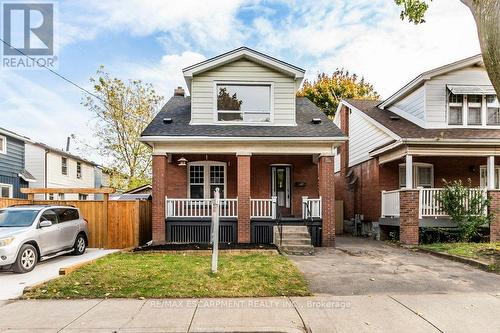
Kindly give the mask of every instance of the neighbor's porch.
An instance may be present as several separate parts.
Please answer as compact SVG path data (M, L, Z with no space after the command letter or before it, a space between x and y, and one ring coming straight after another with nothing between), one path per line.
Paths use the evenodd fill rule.
M408 153L402 157L382 164L380 168L380 184L382 189L380 198L381 216L379 222L380 226L400 226L400 239L403 243L414 244L418 243L418 227L452 227L456 226L445 212L439 199L442 195L445 182L460 180L466 184L470 181L472 187L469 192L468 198L464 200L464 205L469 205L470 200L479 196L488 197L496 197L500 188L500 165L495 164L495 155L489 155L479 149L453 148L407 147ZM490 235L493 240L498 237L496 227L492 226ZM492 209L497 209L495 200L492 200ZM384 163L384 157L379 160ZM484 153L485 156L476 156Z
M158 163L166 168L160 185L164 185L164 241L169 242L208 242L210 238L210 229L213 193L217 187L222 197L219 209L221 242L266 243L273 243L273 227L278 224L291 225L308 225L314 245L319 246L323 244L322 237L325 194L327 202L334 202L333 189L327 188L328 184L333 184L333 157L308 154L293 155L221 154L171 154ZM329 206L326 210L328 215L333 214L333 207ZM153 156L157 160L163 156ZM322 171L331 168L331 172Z

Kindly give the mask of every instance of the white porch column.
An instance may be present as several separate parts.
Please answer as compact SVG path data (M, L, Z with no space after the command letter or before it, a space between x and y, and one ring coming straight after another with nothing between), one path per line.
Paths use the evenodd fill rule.
M487 189L489 190L493 190L495 187L495 156L488 156L487 161Z
M413 170L412 155L407 154L406 157L406 188L408 189L412 189L413 187Z

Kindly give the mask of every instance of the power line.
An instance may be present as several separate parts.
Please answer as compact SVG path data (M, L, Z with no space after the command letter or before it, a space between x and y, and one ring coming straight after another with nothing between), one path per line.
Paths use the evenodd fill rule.
M97 95L91 92L70 79L52 69L44 64L41 64L34 58L25 53L21 50L13 46L9 43L4 40L5 39L0 38L1 41L6 45L32 61L36 63L41 67L47 70L61 79L81 90L85 93L99 100L103 103L109 105L110 107L118 109L128 116L133 118L138 121L140 121L146 124L150 124L142 118L130 114L121 108L114 105Z

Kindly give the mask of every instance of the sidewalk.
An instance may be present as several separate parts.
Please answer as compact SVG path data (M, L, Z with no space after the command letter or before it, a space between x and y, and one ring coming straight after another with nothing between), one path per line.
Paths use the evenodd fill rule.
M90 331L109 332L213 332L218 331L241 332L307 332L492 332L500 332L500 293L466 293L462 294L448 294L376 296L336 296L293 298L188 299L140 300L122 299L95 300L15 301L0 302L0 333L12 330L19 332L30 332L34 329L39 329L44 332L86 332Z

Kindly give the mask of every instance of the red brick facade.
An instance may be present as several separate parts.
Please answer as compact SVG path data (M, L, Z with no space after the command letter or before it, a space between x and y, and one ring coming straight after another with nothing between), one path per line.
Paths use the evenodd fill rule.
M319 194L322 199L322 218L323 222L322 227L322 246L329 247L335 246L335 195L334 172L334 158L331 156L323 156L319 158L318 173L318 182Z
M491 190L487 192L491 201L491 206L490 208L494 215L494 218L490 226L490 242L500 242L500 190Z
M154 155L152 163L153 180L152 185L152 195L153 199L152 206L152 228L153 242L156 244L160 244L165 243L166 239L165 224L165 199L167 184L167 159L165 155Z
M250 167L251 156L247 155L237 155L237 180L238 214L238 242L243 243L250 243L250 214L251 216L250 207L250 196L251 174L251 165Z
M400 243L408 245L418 245L419 239L419 190L402 190L400 193Z

